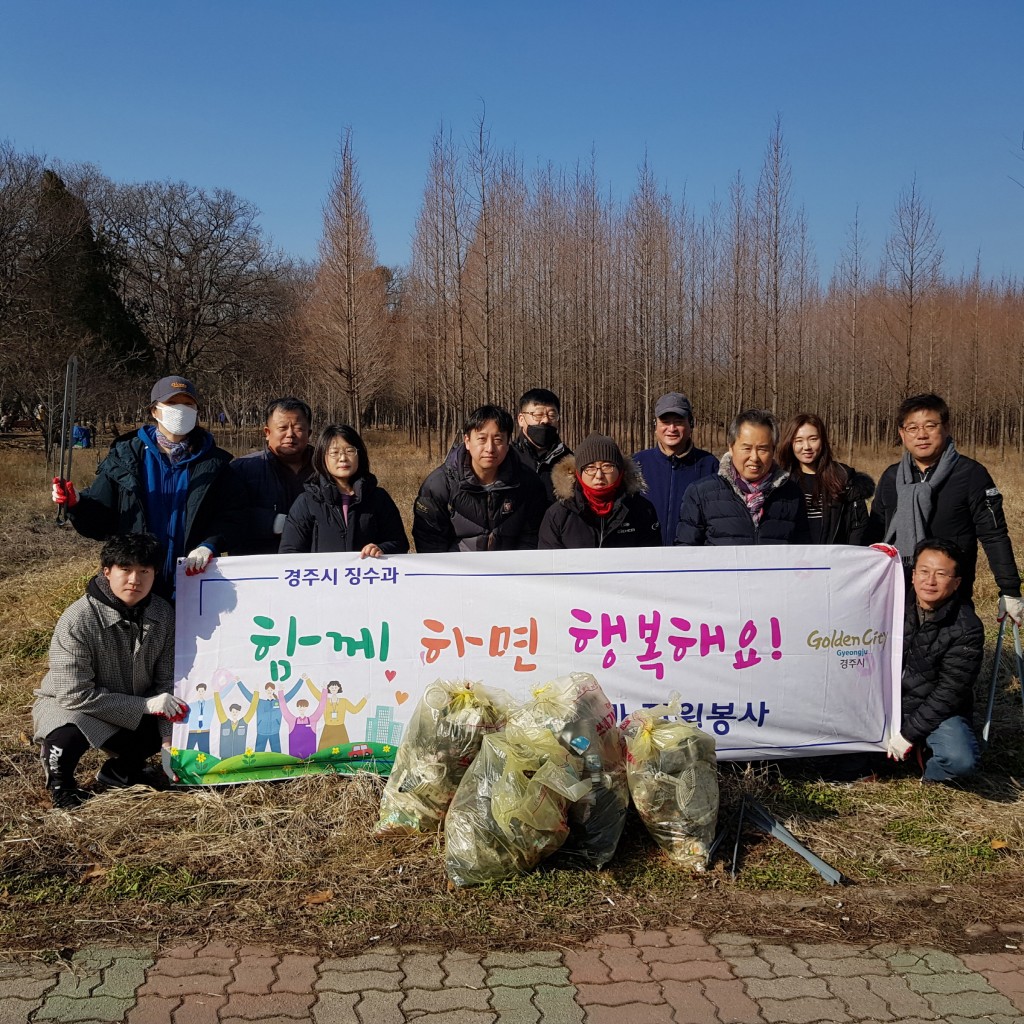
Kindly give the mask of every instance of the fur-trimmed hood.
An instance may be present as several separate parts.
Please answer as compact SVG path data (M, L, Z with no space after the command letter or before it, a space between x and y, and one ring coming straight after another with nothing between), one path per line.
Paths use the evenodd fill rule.
M876 485L874 480L868 475L855 469L844 463L838 463L846 473L846 491L850 500L866 500L872 498L875 492Z
M560 500L568 500L574 498L576 491L576 465L575 456L569 456L562 459L553 467L551 476L555 497ZM639 466L631 459L627 458L624 465L622 494L629 495L640 493L646 490L646 484Z

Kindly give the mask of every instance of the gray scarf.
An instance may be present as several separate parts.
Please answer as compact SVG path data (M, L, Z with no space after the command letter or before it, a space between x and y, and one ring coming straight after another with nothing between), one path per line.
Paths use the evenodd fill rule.
M928 536L927 525L932 513L934 491L949 477L959 457L951 438L928 480L913 481L914 464L910 452L904 453L898 466L896 476L897 506L884 539L899 550L903 564L908 566L912 564L914 550L919 542Z

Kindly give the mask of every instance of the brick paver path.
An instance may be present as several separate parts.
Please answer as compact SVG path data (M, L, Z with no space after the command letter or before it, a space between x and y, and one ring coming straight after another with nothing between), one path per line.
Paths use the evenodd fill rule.
M218 943L175 947L158 953L143 948L85 949L57 965L33 961L0 961L0 1024L46 1021L82 1024L233 1024L308 1021L324 1024L534 1024L776 1024L916 1022L1024 1024L1024 954L1016 951L958 957L931 949L875 945L781 943L732 934L703 935L693 930L671 930L605 934L575 950L478 954L410 947L380 948L347 958L276 953L272 948Z

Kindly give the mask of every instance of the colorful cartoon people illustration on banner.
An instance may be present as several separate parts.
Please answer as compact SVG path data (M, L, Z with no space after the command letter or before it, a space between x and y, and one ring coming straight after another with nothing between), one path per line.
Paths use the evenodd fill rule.
M326 690L319 694L317 708L311 711L308 699L302 698L295 701L295 711L290 710L287 703L288 696L279 688L277 694L282 714L290 726L288 748L290 756L300 759L308 759L317 750L316 733L316 726L323 715L327 697ZM307 677L303 676L300 681L306 683L312 690L312 685Z
M256 715L256 737L252 747L255 753L267 750L276 753L281 753L280 735L283 718L274 682L266 682L263 694L259 696ZM290 700L296 695L303 685L301 677L286 694L286 699ZM242 682L237 681L238 688L249 702L253 699L253 694Z
M324 727L317 748L319 750L328 750L334 747L341 747L350 743L345 719L348 713L357 714L362 711L368 701L365 696L356 704L341 696L343 688L338 680L331 680L326 687L326 701L324 709ZM310 689L319 700L321 695L315 686L310 682Z
M189 706L189 710L184 722L188 725L187 749L195 749L206 754L210 754L210 730L214 715L214 707L213 702L209 697L207 683L199 682L195 686Z
M219 759L224 760L230 757L243 755L246 751L248 727L257 710L258 699L254 694L246 711L240 703L230 703L226 711L221 694L218 690L214 695L215 706L220 725L220 736Z

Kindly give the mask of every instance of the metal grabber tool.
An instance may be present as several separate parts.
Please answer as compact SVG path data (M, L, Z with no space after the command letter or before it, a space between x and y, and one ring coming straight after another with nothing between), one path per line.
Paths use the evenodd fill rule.
M72 435L76 416L75 410L77 390L77 377L78 365L76 356L72 356L67 361L64 395L59 437L60 441L59 464L57 468L57 474L61 481L69 481L71 477L73 446L73 439ZM67 521L68 514L66 505L57 505L56 522L61 525Z

